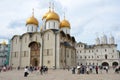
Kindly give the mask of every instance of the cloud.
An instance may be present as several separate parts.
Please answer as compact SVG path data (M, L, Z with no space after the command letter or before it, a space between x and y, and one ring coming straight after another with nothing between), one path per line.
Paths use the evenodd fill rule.
M67 13L66 14L66 19L70 22L71 26L71 35L76 37L77 42L81 41L90 44L94 44L94 40L96 37L96 33L100 34L97 36L102 36L100 35L104 32L109 38L111 32L114 37L115 37L117 45L118 44L120 44L120 38L119 40L120 34L120 30L119 26L120 18L119 19L120 13L120 0L80 0L75 1L73 0L33 0L12 0L14 1L6 0L1 0L0 5L0 14L1 12L0 19L1 17L0 22L1 27L0 34L0 38L9 39L14 35L17 34L21 34L25 32L26 32L26 26L25 28L26 19L32 15L32 8L34 8L35 12L34 12L35 17L39 20L39 24L41 27L42 23L42 16L48 11L49 1L50 1L54 2L55 6L55 11L60 15L61 21L63 18L63 12ZM120 50L120 45L118 45L118 46Z

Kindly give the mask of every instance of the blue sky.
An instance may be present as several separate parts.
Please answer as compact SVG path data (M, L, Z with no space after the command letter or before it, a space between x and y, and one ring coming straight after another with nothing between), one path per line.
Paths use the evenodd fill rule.
M117 43L118 45L118 49L120 50L120 9L120 0L11 0L1 0L0 3L0 27L1 25L0 34L0 41L4 40L11 39L13 35L18 34L16 35L20 35L26 32L26 26L25 28L26 19L32 15L32 11L33 7L35 11L35 16L39 21L40 25L39 23L40 27L42 22L42 17L48 10L49 1L50 1L54 2L55 6L55 11L59 14L61 21L63 18L63 12L67 13L66 14L66 19L68 19L71 25L71 35L74 36L75 36L77 42L82 42L90 44L94 44L96 36L100 37L104 34L103 33L109 38L111 33L115 38L116 45Z

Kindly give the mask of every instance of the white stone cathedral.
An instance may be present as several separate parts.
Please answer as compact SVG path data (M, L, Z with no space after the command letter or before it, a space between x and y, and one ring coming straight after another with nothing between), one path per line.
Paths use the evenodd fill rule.
M40 66L44 65L49 67L47 68L64 68L68 66L70 66L71 67L76 65L76 61L75 56L76 58L76 53L75 44L76 42L74 37L70 35L70 31L71 27L69 21L64 18L61 22L59 16L50 5L48 12L43 16L42 21L42 26L39 32L38 30L39 26L39 22L35 17L33 12L32 16L27 19L26 24L27 32L22 34L23 35L14 35L11 40L11 49L10 60L10 64L12 67L16 67L21 66L19 67L32 66Z
M109 38L109 42L106 35L102 35L100 39L98 36L95 40L95 44L93 45L87 45L86 43L82 43L82 42L77 43L76 48L77 61L77 65L82 65L80 64L87 65L98 65L107 66L111 67L120 65L120 60L119 51L117 49L117 44L115 44L115 40L113 36L110 36Z

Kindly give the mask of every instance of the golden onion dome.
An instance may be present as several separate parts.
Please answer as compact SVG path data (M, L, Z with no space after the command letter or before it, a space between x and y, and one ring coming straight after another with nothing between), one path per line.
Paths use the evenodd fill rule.
M64 20L60 22L60 28L64 28L65 27L70 28L70 24L65 18Z
M39 24L38 20L33 16L29 18L28 18L26 22L26 25L30 24L34 24L38 26Z
M1 43L4 45L6 45L6 42L4 41Z
M55 20L60 21L60 19L58 15L58 14L53 11L49 13L46 18L46 21L51 20Z
M51 11L49 10L48 12L43 15L42 20L46 18L47 16Z

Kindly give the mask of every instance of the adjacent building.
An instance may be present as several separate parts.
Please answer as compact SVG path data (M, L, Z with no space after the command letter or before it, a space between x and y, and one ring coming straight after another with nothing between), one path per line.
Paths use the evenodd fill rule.
M79 65L83 64L84 65L99 65L108 66L112 67L110 66L115 66L120 65L120 60L119 51L117 49L117 44L115 44L115 40L113 36L111 36L110 35L109 40L106 35L103 35L100 39L98 36L95 40L95 44L91 45L87 45L86 43L82 43L82 42L77 43L76 47L77 63Z
M8 56L9 58L8 51L8 43L7 45L5 41L4 40L1 44L0 42L0 66L4 66L9 64L7 63L8 61Z

